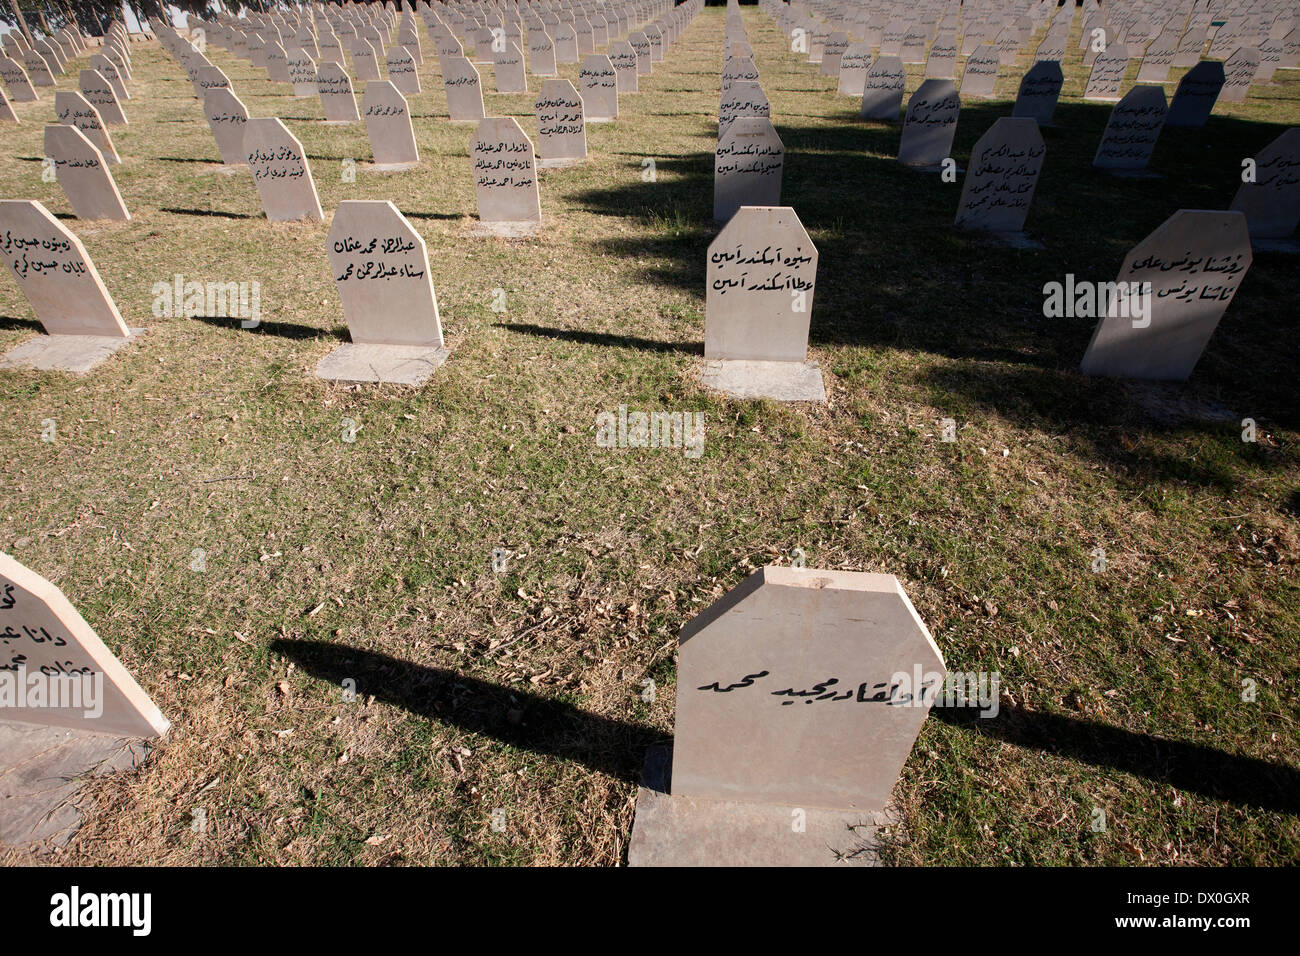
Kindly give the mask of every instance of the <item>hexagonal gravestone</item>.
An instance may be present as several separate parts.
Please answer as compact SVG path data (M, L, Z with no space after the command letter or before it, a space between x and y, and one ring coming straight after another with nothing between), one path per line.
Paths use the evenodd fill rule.
M376 49L368 40L358 37L351 40L350 47L354 72L358 80L363 81L379 80L381 76L379 65L379 55Z
M960 94L968 98L993 98L1000 62L997 47L992 45L982 45L967 60L964 67Z
M1201 61L1191 68L1179 81L1165 121L1166 126L1185 128L1199 128L1206 124L1225 82L1224 65L1218 61Z
M44 132L44 154L53 164L57 180L78 218L91 220L102 219L126 221L130 216L102 153L76 126L60 123L46 126Z
M639 86L636 50L625 40L611 42L609 49L609 57L617 77L618 89L619 93L633 93L638 92Z
M1088 375L1179 381L1187 380L1253 260L1245 214L1233 211L1179 210L1129 252L1123 263L1115 289L1096 293L1107 301L1095 303L1098 312L1104 313L1096 328L1080 367Z
M324 217L312 175L302 146L279 118L250 118L245 125L244 154L252 172L268 221L292 221L304 219L323 221Z
M756 82L736 82L721 96L719 116L719 135L724 134L729 125L736 119L746 116L770 117L770 104L760 84Z
M872 60L870 44L865 43L851 43L842 55L838 73L837 92L842 95L861 97L864 91L866 79Z
M399 171L412 168L420 162L407 101L391 81L372 81L366 84L362 109L374 159L374 169L382 171Z
M38 95L34 86L21 63L10 57L0 56L0 77L4 82L10 96L14 102L28 102L38 100Z
M1045 146L1036 121L1030 118L999 118L977 142L972 150L954 225L964 229L1003 233L1019 233L1023 228L1044 159Z
M553 168L581 163L587 157L583 99L567 79L552 79L546 81L535 103L539 139L537 144L540 157L538 164L540 168Z
M540 196L536 172L536 162L533 144L513 117L494 117L481 120L470 148L480 222L492 231L509 234L533 232L541 222Z
M1120 91L1128 68L1129 58L1127 47L1122 44L1110 44L1105 51L1099 53L1094 61L1084 92L1084 99L1096 101L1118 101L1121 97Z
M28 50L23 53L22 60L23 65L32 84L36 86L55 86L55 81L47 62L36 50ZM92 62L96 58L92 56Z
M556 60L554 42L548 33L541 29L535 30L529 29L528 36L530 67L530 71L533 75L546 77L556 75Z
M946 677L942 654L893 575L768 566L760 569L684 626L679 639L675 723L669 780L651 778L639 792L629 859L631 865L734 864L832 865L848 856L864 863L863 844L869 849L895 783ZM806 825L791 827L792 813Z
M1038 61L1022 78L1012 114L1013 118L1032 118L1041 126L1050 126L1063 84L1063 74L1058 61Z
M528 93L527 74L524 57L520 48L514 41L505 40L497 50L495 43L493 50L493 73L497 93Z
M224 165L233 167L247 164L248 158L244 150L245 128L249 118L248 110L230 88L216 88L208 91L204 97L204 112L217 145Z
M561 23L553 32L555 55L556 64L575 64L579 62L579 55L575 29L571 24Z
M1283 133L1253 157L1255 165L1253 182L1242 182L1229 208L1246 215L1251 240L1288 239L1300 223L1300 127L1293 127Z
M1260 53L1256 47L1240 47L1224 63L1225 81L1219 97L1225 102L1243 102L1248 96L1250 87L1260 66Z
M897 159L904 165L924 170L937 170L950 154L961 105L961 101L952 81L943 79L928 79L918 88L909 101Z
M875 119L898 122L907 74L898 56L881 56L871 66L866 74L860 109L860 118Z
M705 361L701 377L705 385L740 398L767 397L784 401L825 401L825 390L818 364L806 361L810 316L813 303L818 253L792 207L742 206L708 248L706 306Z
M931 47L926 62L925 77L930 78L954 78L958 48L956 35L950 32L937 37Z
M41 203L29 200L0 200L0 252L47 333L16 347L0 359L0 368L18 367L76 372L87 372L143 330L128 330L80 240L49 213Z
M100 151L105 161L110 165L119 163L120 159L113 145L112 140L97 110L80 93L73 91L57 91L55 99L55 109L59 122L77 127Z
M169 722L56 586L7 555L0 552L0 633L6 635L0 668L0 719L121 736L152 738L167 732Z
M316 86L327 124L349 124L359 122L361 118L350 79L342 66L333 62L325 62L317 69Z
M584 58L579 74L579 91L583 102L586 121L600 123L614 121L618 116L618 86L617 75L607 55L592 53Z
M424 240L390 201L344 200L337 209L327 239L327 252L352 340L324 357L318 364L315 374L324 379L352 382L387 382L421 386L447 358Z
M743 206L780 206L784 150L783 145L771 121L764 117L744 117L736 119L721 136L715 155L714 206L714 221L727 222Z
M450 119L455 122L477 122L485 118L481 83L479 73L472 63L466 57L445 57L443 61L444 87L448 105Z
M118 99L111 85L101 74L94 70L86 69L79 73L79 88L82 96L98 110L103 121L110 125L126 125L127 121Z
M1093 162L1094 167L1110 170L1125 171L1143 170L1147 167L1165 120L1167 109L1164 90L1160 85L1135 86L1114 106Z
M412 55L404 46L395 46L388 51L385 60L388 81L400 92L404 94L417 94L421 92L421 86L416 64Z

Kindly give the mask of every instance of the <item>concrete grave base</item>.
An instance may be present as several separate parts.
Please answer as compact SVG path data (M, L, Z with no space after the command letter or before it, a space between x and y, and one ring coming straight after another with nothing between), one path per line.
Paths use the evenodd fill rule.
M1111 175L1118 178L1141 179L1157 179L1164 178L1163 174L1157 172L1149 169L1106 169L1105 171Z
M19 846L48 840L59 846L66 845L81 824L81 816L74 799L86 777L135 768L147 755L147 746L138 739L5 720L0 722L0 843Z
M615 117L596 117L588 116L584 118L586 123L609 123L617 121Z
M743 803L669 795L672 747L652 747L647 753L642 785L638 791L628 857L629 866L879 866L876 832L880 826L897 822L886 812L870 813Z
M368 164L365 168L371 171L384 173L408 171L416 168L420 165L417 161L407 163L398 163L382 164L376 163Z
M535 236L541 228L541 221L480 221L470 224L467 234L477 237L526 238Z
M0 369L16 368L77 373L86 373L104 361L126 344L138 338L145 329L130 329L128 337L59 334L55 335L41 335L16 347L0 357Z
M538 169L551 169L566 168L576 166L586 162L586 158L578 158L568 157L566 158L556 158L548 159L540 158L535 161Z
M824 403L826 399L825 387L818 363L814 362L755 361L747 360L705 360L700 371L700 379L705 386L735 397L744 399L763 398L789 402L806 401Z
M1289 254L1295 254L1300 253L1300 240L1273 238L1254 238L1251 242L1252 248L1256 251Z
M329 126L340 126L355 125L359 122L359 120L325 120L322 125Z
M447 348L429 348L425 346L409 346L347 343L320 359L315 371L319 378L338 382L359 383L379 382L417 386L422 386L445 361L449 353Z

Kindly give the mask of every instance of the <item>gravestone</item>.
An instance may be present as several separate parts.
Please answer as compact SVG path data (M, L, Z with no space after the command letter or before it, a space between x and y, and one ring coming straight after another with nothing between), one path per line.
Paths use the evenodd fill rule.
M552 32L556 64L575 64L579 62L579 54L575 30L571 24L563 23Z
M0 706L0 719L105 734L150 738L164 734L170 725L154 704L56 586L6 554L0 552L0 633L7 635L0 675L19 680L19 688L29 690L42 682L47 693L39 706L32 707L34 697L24 692L26 706ZM55 689L61 681L69 691L75 682L89 693L78 695L64 694ZM51 706L56 703L69 704L77 695L86 706L94 698L93 710L85 706Z
M1176 68L1187 68L1195 66L1199 60L1205 45L1206 31L1205 27L1198 27L1187 30L1181 38L1172 66Z
M46 125L44 133L44 153L53 163L57 179L77 218L91 220L102 219L128 221L130 216L102 153L76 126L61 123Z
M753 116L770 117L770 104L759 82L735 82L722 96L719 115L719 134L721 135L734 120L743 116Z
M961 94L969 99L971 97L988 99L993 97L1000 63L998 51L994 45L981 45L967 60L964 67L961 89Z
M119 163L120 159L114 147L111 137L98 112L80 93L73 91L56 91L55 108L59 122L76 126L100 151L105 161L110 165Z
M302 145L279 119L273 118L250 118L245 125L244 154L251 171L268 220L273 221L294 221L304 219L323 221L323 214L312 175Z
M1123 171L1143 170L1147 167L1165 120L1167 109L1164 89L1156 85L1143 85L1134 87L1113 108L1106 128L1093 161L1095 167L1108 170Z
M1145 308L1136 310L1113 303L1096 327L1080 369L1086 375L1162 380L1187 380L1253 260L1245 214L1233 211L1179 210L1127 254L1117 279L1121 283L1151 284Z
M636 31L628 34L627 41L636 53L637 75L650 75L653 69L652 65L651 48L649 41L644 32Z
M634 48L626 41L621 40L612 42L609 49L609 58L617 76L618 92L623 93L633 93L638 92L638 86L637 57Z
M445 57L443 61L444 87L448 104L450 119L454 122L478 122L485 117L480 76L473 64L466 57Z
M709 246L707 265L705 364L700 378L706 386L743 398L766 397L784 401L825 401L824 383L816 362L806 362L810 315L813 305L818 253L792 207L744 207L736 213Z
M328 257L352 340L321 359L316 368L317 377L344 382L385 382L421 386L445 360L446 355L425 241L390 201L346 200L339 204L327 237Z
M926 171L939 169L944 159L950 156L961 104L960 98L952 81L941 79L927 79L909 99L897 160L904 165Z
M843 55L849 44L848 34L844 32L834 32L827 38L823 51L820 67L820 75L830 77L837 77L840 69Z
M350 78L342 66L333 62L323 62L317 70L316 83L326 121L330 125L355 123L360 121L360 115Z
M863 94L867 77L872 61L870 45L864 43L853 43L848 46L840 61L837 90L841 94L860 98Z
M530 70L534 76L548 77L557 75L554 42L548 33L544 30L530 30L528 35Z
M55 79L46 60L37 51L29 49L23 53L22 62L24 68L31 83L36 87L55 86ZM101 56L92 57L92 64L97 59L105 59Z
M615 121L618 116L618 84L617 75L607 55L593 53L584 58L579 74L579 89L584 107L587 122L601 123Z
M1178 51L1179 31L1175 29L1165 29L1145 49L1136 80L1136 84L1162 83L1167 80L1168 73L1173 64Z
M86 373L143 330L128 330L81 241L35 200L0 200L0 252L48 335L36 337L0 357L0 368L28 368Z
M470 148L480 222L488 231L506 235L527 235L539 228L542 218L533 144L513 117L494 117L481 120Z
M1055 61L1038 61L1022 78L1012 114L1015 118L1032 118L1041 126L1051 126L1063 81L1063 74L1059 63Z
M38 95L34 86L21 63L10 57L0 55L0 77L3 81L10 97L15 102L28 102L38 100Z
M870 861L875 828L890 822L884 808L947 674L942 654L893 575L770 566L761 568L683 627L679 640L675 723L669 777L666 753L648 754L646 780L639 792L629 854L630 865L829 865Z
M352 57L353 71L359 81L368 81L381 79L379 64L379 54L375 47L367 40L360 37L351 39L350 50Z
M1219 97L1225 102L1242 102L1248 97L1250 85L1253 81L1260 64L1260 54L1258 49L1253 47L1240 47L1224 63L1225 81Z
M1084 99L1098 101L1120 101L1123 81L1128 68L1129 58L1127 47L1122 44L1110 44L1105 51L1097 53L1084 92Z
M299 47L295 47L288 52L286 59L286 66L293 89L294 98L305 98L317 96L316 71L316 65L313 59L306 51Z
M12 122L16 123L20 122L18 117L3 90L0 88L0 122Z
M118 99L112 87L104 77L95 70L80 70L79 79L79 88L82 96L98 110L102 120L109 125L126 125L127 121Z
M898 121L906 82L906 73L901 60L896 56L880 56L871 66L866 76L860 111L860 118L884 120L892 123Z
M539 168L553 168L581 163L587 156L583 100L567 79L552 79L546 81L535 104L538 133Z
M939 35L931 46L926 62L925 77L930 78L943 78L950 79L954 77L958 48L956 35L952 33Z
M1229 209L1245 214L1251 240L1289 240L1300 223L1300 127L1294 127L1287 130L1255 155L1255 182L1240 185Z
M270 81L280 83L291 83L288 67L288 53L280 43L271 42L265 46L265 66Z
M780 201L784 151L783 144L769 119L762 117L742 117L733 122L720 137L715 156L714 203L713 219L726 223L743 206L780 206Z
M196 86L202 95L213 89L221 88L230 89L231 84L226 74L217 67L209 65L201 67L196 71Z
M506 40L502 49L493 51L493 70L497 93L528 93L527 76L523 54L518 45L512 41Z
M373 81L366 84L362 109L374 159L374 168L379 171L400 171L409 169L419 164L419 157L407 101L393 83L388 81Z
M1180 80L1166 118L1166 126L1185 128L1198 128L1205 125L1224 85L1225 77L1223 64L1218 61L1201 61L1189 70Z
M1045 146L1034 118L999 118L977 142L972 150L955 221L957 228L996 233L1020 233L1023 229L1044 160Z
M421 86L416 64L414 58L409 50L402 46L395 46L388 51L386 58L386 68L389 82L402 94L417 94L421 92Z

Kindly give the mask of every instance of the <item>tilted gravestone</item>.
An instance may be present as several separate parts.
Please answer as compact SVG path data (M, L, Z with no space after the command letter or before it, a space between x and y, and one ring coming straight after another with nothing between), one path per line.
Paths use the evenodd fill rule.
M715 221L726 222L743 206L780 206L784 151L783 144L769 119L762 117L742 117L733 122L721 136L715 154L714 202L713 217Z
M547 77L556 75L556 60L554 42L548 33L544 30L530 30L528 34L530 65L530 72L535 76Z
M374 159L374 169L382 171L399 171L409 169L419 164L419 156L407 101L393 83L388 81L373 81L366 84L362 109Z
M551 168L576 164L584 160L587 156L583 100L567 79L552 79L546 81L535 104L538 133L539 168Z
M1145 48L1136 80L1137 84L1160 83L1165 82L1178 50L1179 31L1175 29L1165 29Z
M57 91L55 99L55 109L59 122L76 126L100 151L105 161L111 165L121 162L110 135L95 107L76 91Z
M1164 90L1160 85L1135 86L1113 108L1106 128L1093 161L1094 167L1116 171L1134 171L1146 169L1165 121L1167 110Z
M537 229L542 219L536 169L536 159L533 144L513 117L494 117L481 120L470 148L480 221L491 231L508 234L526 234Z
M584 106L586 121L600 123L614 121L618 116L618 90L617 75L608 56L594 52L584 58L579 74L579 90Z
M512 41L505 41L500 50L493 50L493 71L497 93L528 93L528 88L524 57L520 47Z
M1300 127L1294 127L1287 130L1254 156L1254 181L1241 183L1229 209L1245 214L1251 240L1287 239L1293 235L1300 221Z
M56 82L47 62L36 50L28 50L23 53L22 63L32 84L37 87L54 86ZM96 58L103 59L102 57L92 57L92 63Z
M352 382L388 382L420 386L447 358L425 241L390 201L344 200L336 210L327 239L328 257L352 340L324 357L317 365L316 375L324 379Z
M901 61L897 56L880 56L870 67L865 78L860 110L860 118L883 120L893 123L898 122L906 83L906 73Z
M995 94L995 89L1000 62L997 47L990 45L985 45L978 48L967 60L964 67L961 89L961 96L968 98L992 98Z
M480 76L473 64L466 57L445 57L443 61L444 88L448 104L450 119L454 122L478 122L485 117Z
M638 84L637 59L635 49L626 41L615 41L610 44L609 57L617 76L618 88L619 93L633 93L638 92Z
M324 217L312 175L302 145L278 118L252 118L245 123L244 154L251 171L268 220L273 221L294 221L304 219L323 221Z
M1166 126L1198 129L1206 124L1225 82L1224 65L1218 61L1202 61L1189 70L1180 80L1166 118Z
M128 329L80 240L49 213L41 203L30 200L0 200L0 252L47 333L15 348L0 359L0 368L15 367L82 372L90 370L143 330Z
M960 111L961 100L952 81L941 79L926 79L909 100L897 159L904 165L923 170L935 170L949 157Z
M111 735L151 738L164 734L170 724L58 587L6 554L0 552L0 632L4 647L0 661L0 679L10 684L0 696L0 719Z
M1253 260L1245 214L1233 211L1179 210L1127 254L1120 271L1117 284L1134 294L1111 296L1080 365L1086 375L1179 381L1188 379ZM1132 295L1142 296L1135 308Z
M761 568L685 625L679 639L675 722L669 776L667 755L655 750L648 755L646 783L639 792L629 854L630 865L832 865L864 856L853 849L870 845L895 784L946 678L944 657L893 575L770 566Z
M954 225L964 229L1000 233L1018 233L1023 229L1044 160L1045 146L1036 121L1030 118L1002 117L973 146Z
M1225 82L1219 97L1225 102L1243 102L1248 96L1250 87L1260 66L1260 51L1254 47L1240 47L1224 62Z
M249 118L248 110L230 88L220 88L208 91L204 98L204 112L221 156L223 164L230 167L247 165L247 156L244 150L244 140L245 128Z
M837 93L860 98L863 94L866 80L872 62L871 47L865 43L852 43L846 50L841 59L838 77Z
M15 102L28 102L37 100L39 95L21 63L13 58L5 56L0 56L0 77L3 81L10 97Z
M816 363L807 362L809 323L813 305L818 253L792 207L744 207L734 215L709 246L706 273L705 365L701 377L704 384L740 398L765 397L788 401L825 401L824 383Z
M126 221L131 218L101 151L74 125L60 123L45 126L44 135L44 154L53 164L57 180L77 218L91 220L103 219Z
M352 124L360 121L360 115L351 81L343 67L333 62L326 62L321 64L317 71L316 84L327 124Z
M351 40L350 47L354 72L358 81L367 81L378 80L382 77L379 65L379 54L374 46L367 40L358 37Z
M317 96L316 75L316 64L308 52L299 47L295 47L288 52L286 59L286 67L295 98L305 98Z
M103 121L110 125L126 125L127 121L118 99L111 85L101 74L94 70L81 70L79 76L79 88L82 96L97 109Z
M1039 61L1022 77L1012 116L1034 119L1040 126L1051 126L1063 81L1063 74L1059 63L1055 61Z
M1121 97L1122 84L1129 65L1129 56L1126 45L1120 44L1110 44L1105 51L1098 53L1091 70L1084 92L1084 99L1096 101L1118 101Z
M20 121L4 91L0 88L0 122L12 122L16 123Z
M385 62L388 80L398 91L406 96L421 93L421 85L416 63L410 51L402 46L394 46L387 54Z

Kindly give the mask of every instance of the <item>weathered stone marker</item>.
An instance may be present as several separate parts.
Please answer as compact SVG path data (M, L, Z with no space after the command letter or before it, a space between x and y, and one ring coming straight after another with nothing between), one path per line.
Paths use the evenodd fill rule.
M442 60L445 92L448 104L450 119L454 122L478 122L485 117L480 76L473 64L466 57L446 57Z
M1036 121L1030 118L1002 117L973 146L954 225L964 229L1000 233L1018 233L1023 229L1044 160L1045 146Z
M1255 156L1254 181L1243 183L1238 189L1230 208L1245 214L1252 241L1287 239L1293 235L1300 221L1300 127L1293 127L1284 132Z
M901 164L925 171L937 170L950 154L960 110L961 100L952 81L944 79L927 79L909 99L900 143L898 159Z
M78 218L91 220L100 219L127 221L130 215L100 150L74 125L58 123L45 126L44 135L44 155L52 160L58 182Z
M302 145L278 118L253 118L245 123L244 154L252 172L268 221L294 221L304 219L323 221L324 217L312 175Z
M1160 85L1135 86L1114 106L1093 162L1094 167L1122 172L1146 169L1164 123L1167 110L1164 90Z
M419 164L419 157L407 100L391 81L370 81L366 86L363 101L363 112L374 159L374 169L381 171L400 171L410 169Z

